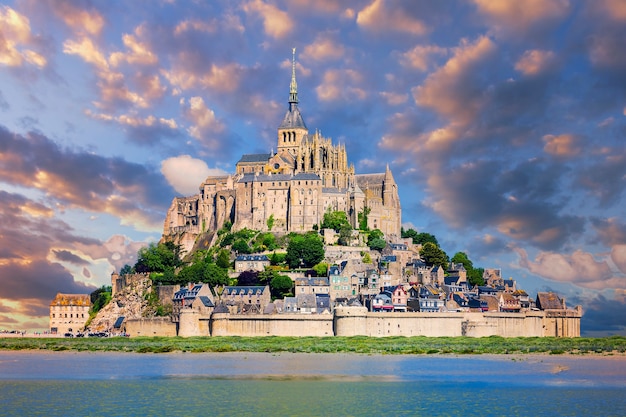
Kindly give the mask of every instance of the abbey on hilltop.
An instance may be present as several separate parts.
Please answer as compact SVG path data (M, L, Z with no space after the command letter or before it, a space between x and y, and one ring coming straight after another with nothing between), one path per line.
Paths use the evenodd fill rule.
M355 174L354 166L349 164L345 146L333 144L331 139L323 137L317 130L311 134L306 125L299 108L295 68L295 52L294 48L288 109L282 122L278 128L276 152L243 155L236 165L236 172L231 175L207 177L199 187L199 193L192 196L174 198L166 216L163 234L165 238L174 239L189 251L199 233L218 231L228 220L235 231L245 228L263 231L284 232L305 232L311 230L322 221L324 213L328 210L345 211L353 227L358 228L359 214L365 213L369 229L379 229L389 238L400 235L401 221L401 207L396 183L389 167L383 173L367 174Z

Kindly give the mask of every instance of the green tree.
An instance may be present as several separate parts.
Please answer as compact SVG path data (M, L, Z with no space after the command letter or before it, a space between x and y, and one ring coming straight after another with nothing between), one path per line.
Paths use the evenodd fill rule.
M126 264L121 268L119 275L125 275L134 273L134 269L130 265Z
M358 213L357 218L358 216L359 229L363 231L367 231L369 230L368 223L368 216L371 212L371 208L367 207L364 207L362 211Z
M342 227L346 226L352 228L348 220L345 212L341 211L333 211L329 208L324 215L321 225L321 229L332 229L339 233Z
M451 262L456 263L462 263L465 269L468 273L473 270L473 262L470 260L465 252L458 252L451 258Z
M323 243L319 235L313 232L302 235L293 235L290 240L287 249L285 260L292 269L302 266L307 267L311 267L324 259L324 248Z
M328 272L328 264L324 262L317 263L319 264L314 265L312 269L313 269L318 277L323 277L327 276Z
M339 233L338 244L344 246L350 246L350 245L352 241L352 227L348 224L344 225L342 225L340 230Z
M212 287L229 284L229 277L227 271L212 263L208 263L210 264L205 264L203 277L204 278L200 281L208 284Z
M267 220L267 226L269 231L271 231L275 222L275 219L273 214L271 214Z
M251 253L251 249L248 244L244 239L240 238L233 243L232 248L235 251L240 254L247 254Z
M378 229L373 229L375 230L370 231L368 235L368 238L367 243L369 247L370 243L370 242L376 239L382 239L385 237L384 236L383 232Z
M267 233L259 233L254 240L253 248L253 252L263 252L267 250L272 251L277 248L276 238L274 234L269 232Z
M258 274L258 280L261 286L262 285L269 285L272 279L278 276L278 272L276 270L268 269L263 270L265 271L260 271Z
M91 313L96 313L102 309L106 305L110 302L112 294L112 286L103 286L95 290L90 294L90 298L92 305L91 310L90 308Z
M384 239L380 238L376 238L368 242L368 244L370 249L373 250L381 251L386 247L387 243Z
M225 249L221 249L218 253L216 261L216 265L224 269L228 269L231 265L230 256L230 251L229 251Z
M274 298L284 298L284 296L291 294L293 286L293 281L289 277L285 275L280 275L278 274L270 280L270 290Z
M447 269L448 263L448 256L440 247L435 244L431 242L426 242L420 251L420 256L423 261L428 265L436 265L440 266L445 269Z
M270 256L270 265L274 266L281 265L285 263L286 253L279 253L273 252Z
M412 238L413 244L420 244L424 245L426 242L430 242L436 244L434 245L440 246L435 236L429 233L423 233L425 232L419 233L413 229L404 230L404 228L401 228L401 238Z
M181 247L171 242L167 242L158 244L152 243L149 246L141 248L138 252L138 259L134 269L138 272L163 272L167 270L173 270L182 265L181 254Z
M372 263L372 259L370 253L368 252L364 252L362 259L363 263L367 264L371 264Z
M472 269L471 273L468 273L468 279L469 283L473 286L477 285L479 286L483 286L485 285L485 281L483 276L484 270L484 268L476 268Z

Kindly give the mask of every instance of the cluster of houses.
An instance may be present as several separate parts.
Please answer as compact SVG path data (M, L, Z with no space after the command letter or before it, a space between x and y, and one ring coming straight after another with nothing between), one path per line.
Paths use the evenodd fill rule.
M532 310L566 310L565 300L554 293L541 292L533 299L511 279L504 279L500 269L486 269L483 275L485 286L470 286L464 264L451 263L447 269L437 266L428 266L419 257L419 246L406 242L388 245L380 254L371 250L372 263L365 263L363 254L368 248L333 246L326 246L326 261L330 264L326 276L307 276L301 271L284 271L293 281L293 296L272 300L269 286L229 286L213 288L201 283L180 287L176 286L162 293L170 295L160 299L163 304L172 303L172 321L178 325L183 309L194 310L202 317L210 317L215 311L235 315L308 314L332 314L336 306L366 307L369 312L522 312ZM71 332L85 325L91 303L88 295L57 294L50 307L50 330L55 333ZM246 271L262 271L271 265L266 254L237 255L234 264L233 278ZM114 294L134 277L120 277L114 273L111 278Z
M337 246L327 252L327 259L332 263L326 276L304 276L303 272L285 272L294 282L293 295L272 301L269 286L228 286L211 290L206 284L192 284L177 291L173 299L173 314L175 322L182 308L195 308L203 315L216 311L234 314L330 314L335 306L363 306L372 312L519 312L531 310L566 309L565 300L553 293L540 293L533 299L522 289L518 289L515 279L503 279L501 269L486 269L483 275L485 286L470 286L467 273L462 263L451 263L447 269L437 266L429 266L419 259L418 249L407 243L389 244L371 264L363 262L362 251L340 251ZM245 271L262 271L271 264L267 254L238 255L235 260L234 277Z

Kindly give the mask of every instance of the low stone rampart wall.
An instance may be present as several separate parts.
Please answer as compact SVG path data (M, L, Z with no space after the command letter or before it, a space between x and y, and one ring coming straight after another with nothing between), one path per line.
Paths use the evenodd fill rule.
M172 322L169 317L155 317L157 318L143 319L131 319L124 321L125 330L131 337L144 336L177 336L176 324Z
M211 336L218 336L330 336L334 336L333 325L333 315L329 314L313 315L291 314L269 315L231 315L227 313L214 313L211 318Z
M503 313L493 312L483 313L477 312L457 313L371 313L362 308L335 308L335 330L337 336L350 336L361 335L373 337L398 336L406 336L453 337L461 336L476 337L497 336L508 337L580 337L580 314L574 310L560 311L556 315L549 311L533 311L522 313Z
M175 325L166 318L131 320L126 321L126 331L133 336L179 336L183 337L202 336L292 336L296 337L315 336L360 336L379 337L402 336L455 337L486 337L490 336L513 337L580 337L580 311L575 310L559 311L531 311L523 313L476 312L422 313L378 313L368 312L364 307L337 307L333 314L316 314L232 315L228 313L215 313L206 317L194 310L181 311L178 333Z

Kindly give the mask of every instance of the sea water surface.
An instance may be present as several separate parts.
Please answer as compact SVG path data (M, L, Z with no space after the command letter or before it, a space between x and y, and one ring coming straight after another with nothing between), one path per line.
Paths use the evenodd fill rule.
M388 355L261 353L178 353L156 354L61 352L0 352L0 416L370 416L375 415L402 416L626 416L626 357L506 355L449 356L429 355Z

